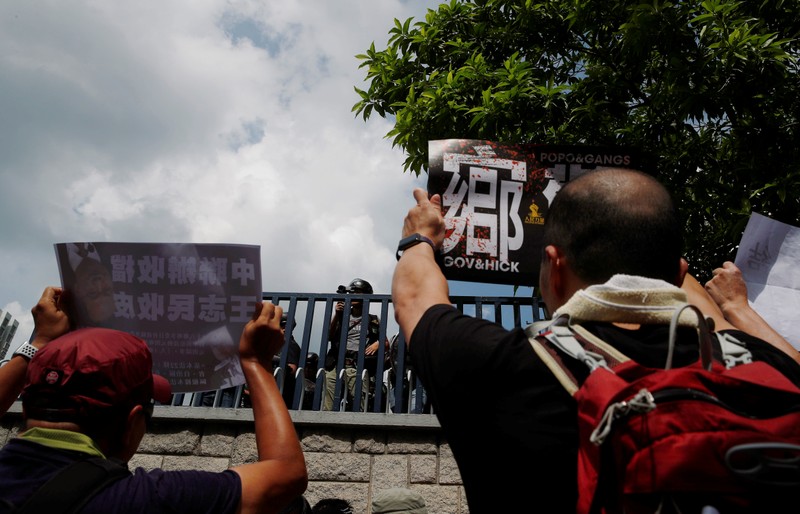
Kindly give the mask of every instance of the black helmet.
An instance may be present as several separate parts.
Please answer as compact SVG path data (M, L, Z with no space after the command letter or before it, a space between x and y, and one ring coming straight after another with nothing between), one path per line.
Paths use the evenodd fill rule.
M360 278L356 278L352 280L347 288L347 292L353 294L373 294L373 289L369 282Z
M281 328L286 328L288 321L288 315L285 311L284 313L282 313L280 324ZM291 324L290 331L293 331L296 325L296 321L293 319Z

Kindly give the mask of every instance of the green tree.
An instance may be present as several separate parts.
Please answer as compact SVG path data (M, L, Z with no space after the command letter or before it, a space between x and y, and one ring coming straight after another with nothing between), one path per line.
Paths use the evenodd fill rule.
M454 138L486 139L511 143L548 143L633 146L654 157L648 168L675 194L687 227L686 253L691 271L702 280L726 259L732 259L751 211L788 223L798 224L800 207L800 77L798 73L800 10L799 0L649 0L453 0L427 12L425 21L395 20L386 49L378 50L373 43L365 54L358 55L370 88L356 91L361 97L352 109L366 121L373 113L395 120L387 137L406 152L405 170L418 175L427 169L427 140Z

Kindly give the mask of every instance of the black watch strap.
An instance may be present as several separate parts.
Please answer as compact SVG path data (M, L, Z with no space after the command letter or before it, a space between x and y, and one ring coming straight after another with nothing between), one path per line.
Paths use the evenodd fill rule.
M439 253L438 252L434 243L431 239L422 235L418 233L415 233L411 235L400 240L397 250L396 255L397 260L399 260L405 250L420 243L425 243L429 244L432 248L435 254Z

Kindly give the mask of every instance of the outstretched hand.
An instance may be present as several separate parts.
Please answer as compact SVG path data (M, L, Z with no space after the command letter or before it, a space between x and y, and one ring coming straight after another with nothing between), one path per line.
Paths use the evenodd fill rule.
M748 306L747 288L740 269L732 262L726 260L721 267L713 270L713 278L706 282L705 287L709 294L719 306L724 314L738 308L744 308Z
M266 367L271 368L272 364L272 356L278 352L284 343L284 337L280 326L280 322L283 311L281 307L268 302L257 302L253 318L246 324L241 336L239 346L240 359L243 361L248 360L256 360Z
M448 285L437 258L436 252L443 250L446 228L442 208L442 196L434 193L429 199L426 189L417 188L412 192L416 203L408 212L404 219L402 233L404 238L416 233L429 238L433 243L433 253L426 244L416 245L403 252L403 257L399 260L392 279L392 298L395 311L395 317L409 347L411 343L411 335L423 314L433 305L450 303Z
M441 211L441 195L436 194L428 198L428 192L421 188L416 188L413 192L414 197L417 202L415 206L410 209L404 221L402 236L406 237L414 233L418 233L431 239L435 244L437 248L440 248L443 242L445 234L445 225L444 218Z
M721 267L713 270L713 278L705 283L705 288L708 293L718 305L725 318L735 327L754 336L758 337L771 344L785 353L800 364L800 352L764 319L748 302L747 285L739 268L732 262L726 260Z

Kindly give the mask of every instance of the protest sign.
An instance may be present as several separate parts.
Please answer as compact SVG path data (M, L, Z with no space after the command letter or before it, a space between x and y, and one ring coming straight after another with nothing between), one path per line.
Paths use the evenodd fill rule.
M481 140L450 139L429 141L429 165L428 194L441 194L447 234L442 248L442 269L447 279L527 286L537 286L544 224L550 203L564 183L593 170L611 167L641 168L641 156L633 149L568 145L505 144Z
M244 384L244 377L238 360L238 343L242 330L253 314L256 301L261 299L260 247L250 245L80 242L55 244L55 249L63 286L69 298L70 315L76 327L101 326L126 331L146 341L153 355L154 372L168 378L175 393L204 391Z
M744 232L734 262L740 269L748 291L748 300L755 311L779 333L796 348L800 351L800 228L773 220L758 213L752 213Z

